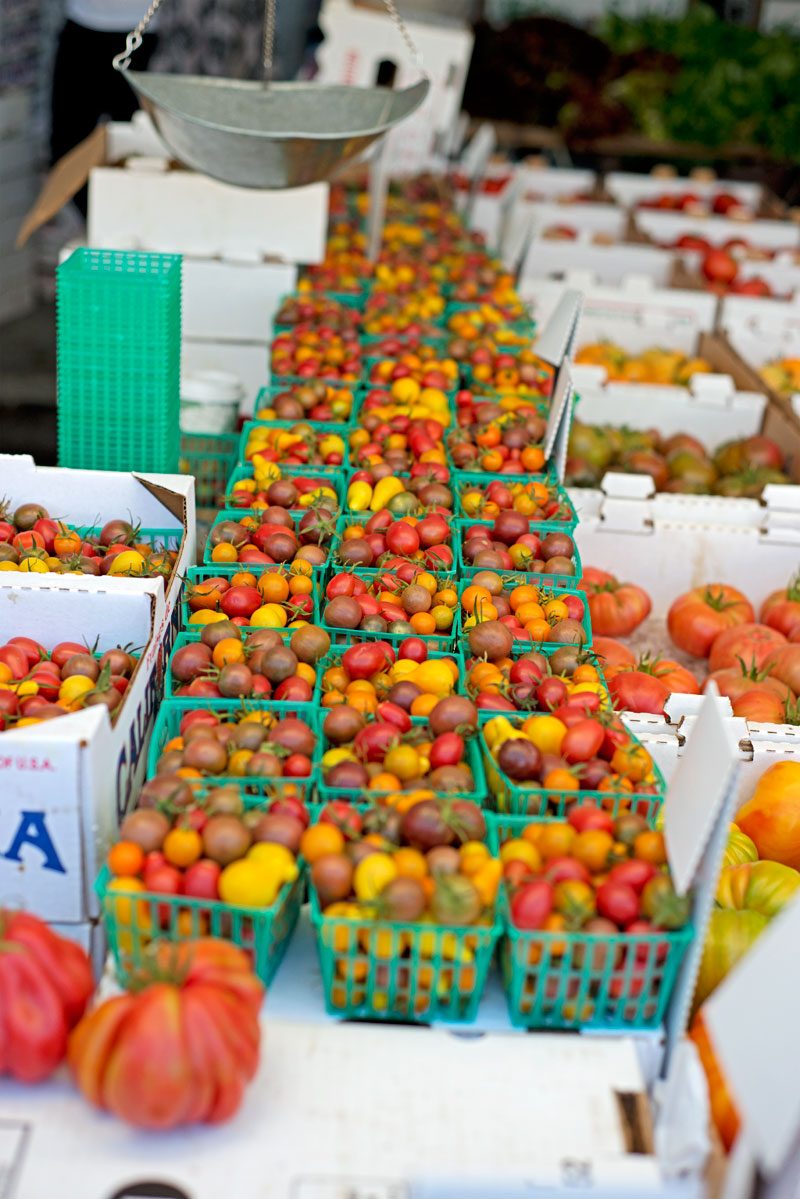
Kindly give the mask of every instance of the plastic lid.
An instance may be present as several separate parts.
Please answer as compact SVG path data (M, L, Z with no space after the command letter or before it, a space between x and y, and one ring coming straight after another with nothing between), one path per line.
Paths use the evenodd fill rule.
M181 399L199 403L239 402L245 394L245 388L241 379L232 373L209 370L205 370L183 375L180 390Z

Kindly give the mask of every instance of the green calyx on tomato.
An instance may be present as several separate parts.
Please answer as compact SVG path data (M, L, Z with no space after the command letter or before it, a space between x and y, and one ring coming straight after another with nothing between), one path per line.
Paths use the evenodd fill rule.
M659 873L647 882L642 890L641 905L643 914L656 926L668 930L683 928L689 921L691 910L691 899L689 895L679 896L675 890L671 880L666 873Z
M740 602L738 599L725 599L724 591L722 587L718 587L715 592L713 585L709 585L703 593L703 602L715 611L724 611Z

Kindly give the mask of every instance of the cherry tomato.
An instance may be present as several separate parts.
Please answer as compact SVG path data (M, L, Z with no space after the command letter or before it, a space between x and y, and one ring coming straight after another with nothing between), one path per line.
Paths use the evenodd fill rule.
M634 888L626 883L608 880L598 887L596 895L597 910L600 915L623 927L629 924L639 916L639 897Z
M598 753L603 743L605 734L603 727L596 721L588 719L582 719L568 729L561 746L561 754L568 763L584 762L593 757Z
M457 732L448 732L440 735L433 741L429 754L429 759L432 770L443 766L455 765L462 761L465 751L465 741Z
M542 928L553 907L554 893L552 885L547 880L536 880L520 887L512 897L510 906L512 923L518 928L524 930L534 930Z

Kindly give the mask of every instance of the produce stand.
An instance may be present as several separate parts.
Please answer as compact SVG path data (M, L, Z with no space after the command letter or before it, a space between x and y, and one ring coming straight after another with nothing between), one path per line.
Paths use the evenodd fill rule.
M751 247L791 273L798 229L759 187L698 181L703 216L672 206L687 187L558 168L538 193L535 166L491 159L508 144L567 154L554 131L482 123L456 162L454 120L428 112L345 180L271 192L231 186L177 165L147 118L97 132L55 169L24 227L29 233L89 177L89 246L65 250L59 274L62 445L83 420L93 457L105 453L92 402L134 422L145 370L168 369L170 386L147 393L147 435L165 434L181 475L34 467L32 460L0 456L0 778L2 782L0 997L5 1002L48 932L12 912L34 913L64 941L44 941L60 1034L28 1056L34 1022L0 1030L0 1199L82 1199L214 1199L225 1190L239 1199L492 1199L589 1193L599 1199L750 1199L745 1178L782 1169L800 1118L796 1080L781 1079L779 1120L753 1062L759 1053L776 1073L791 1057L797 964L780 970L800 912L800 715L800 410L784 385L799 357L794 303L705 288L707 251L673 243L702 219L712 245L749 228ZM236 426L179 433L177 376L202 363L248 377ZM149 322L138 375L121 329L92 324L93 346L69 329L68 285L78 274L87 322L139 303ZM331 36L325 73L367 72L384 50ZM641 156L678 149L628 136L569 143L570 152ZM704 1031L730 1083L727 1118L698 1036ZM146 300L139 275L171 282L162 313ZM338 0L325 6L362 29L362 10ZM748 211L745 221L713 208L720 198ZM196 498L207 535L198 549Z

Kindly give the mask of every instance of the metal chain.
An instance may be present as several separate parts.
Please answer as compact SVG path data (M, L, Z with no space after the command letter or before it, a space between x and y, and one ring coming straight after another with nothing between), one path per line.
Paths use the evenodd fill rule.
M262 54L263 76L265 80L269 80L272 74L274 45L276 21L276 0L265 0L265 12Z
M112 61L112 65L115 70L122 71L129 68L132 54L141 47L143 40L142 36L155 15L163 0L153 0L135 30L127 34L125 50L116 55Z
M398 30L420 71L424 74L424 70L422 58L397 8L394 0L383 0L386 9Z

